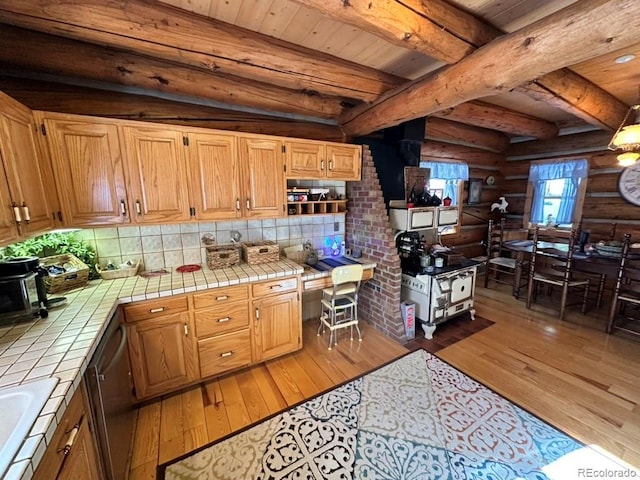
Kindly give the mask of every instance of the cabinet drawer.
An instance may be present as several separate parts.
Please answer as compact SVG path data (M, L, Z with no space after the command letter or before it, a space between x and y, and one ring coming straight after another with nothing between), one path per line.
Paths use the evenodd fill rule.
M125 320L129 323L152 318L183 312L188 310L187 296L181 297L168 297L156 300L150 300L130 305L124 306Z
M201 377L204 378L222 373L226 371L250 364L252 360L251 353L251 346L250 333L249 328L241 331L217 336L198 341L198 348L201 370Z
M199 338L212 335L216 335L242 328L248 327L249 323L249 309L246 301L221 305L205 310L199 310L195 312L195 318L196 334Z
M273 280L267 282L257 283L252 285L252 292L254 297L262 297L274 294L292 291L296 290L298 286L298 277L288 277L290 278L285 278Z
M229 287L217 288L193 295L194 307L197 311L197 309L210 307L218 305L224 305L241 300L246 301L248 298L248 285L238 285Z

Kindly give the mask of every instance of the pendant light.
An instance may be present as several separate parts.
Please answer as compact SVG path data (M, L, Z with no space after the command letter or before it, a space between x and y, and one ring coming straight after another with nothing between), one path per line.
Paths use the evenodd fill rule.
M634 164L640 157L640 104L635 104L630 107L625 116L625 117L613 136L608 146L609 150L616 150L620 149L625 151L617 156L620 165L626 167ZM635 118L634 124L626 125L628 119L633 114Z

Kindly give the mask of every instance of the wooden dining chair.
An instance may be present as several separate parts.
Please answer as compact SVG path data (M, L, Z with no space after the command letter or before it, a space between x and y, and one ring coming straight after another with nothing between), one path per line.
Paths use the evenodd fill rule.
M606 331L610 334L617 330L621 330L636 335L640 335L640 285L640 260L630 258L630 234L626 234L624 238L621 257L613 295L611 302L610 311ZM636 325L635 329L631 328L634 322Z
M572 268L576 231L572 230L567 243L565 238L541 235L537 226L533 236L533 249L530 264L530 271L526 306L527 310L531 308L531 303L536 300L538 285L542 283L548 286L550 294L554 287L559 287L561 291L560 296L560 309L559 316L561 321L564 317L566 307L571 305L568 301L569 294L573 289L582 288L581 313L585 315L590 283L590 279L573 279Z
M487 240L486 261L484 281L484 288L488 287L490 278L496 283L514 285L517 265L517 261L513 253L508 251L503 245L506 240L528 239L528 231L524 230L519 230L507 229L505 221L502 218L500 222L489 221L488 233ZM521 275L526 280L527 275Z

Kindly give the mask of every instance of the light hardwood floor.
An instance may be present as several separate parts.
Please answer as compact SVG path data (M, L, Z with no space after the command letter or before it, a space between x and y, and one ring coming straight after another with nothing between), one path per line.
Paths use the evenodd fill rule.
M587 444L594 444L635 466L640 468L640 338L631 339L604 334L604 322L595 314L583 316L571 311L563 323L554 318L554 312L536 305L533 311L525 310L524 302L512 299L507 289L501 290L478 288L476 296L477 315L493 320L495 324L438 352L438 356L535 414ZM326 339L315 337L316 322L305 322L304 349L295 353L162 399L140 408L131 468L130 480L155 479L156 466L356 376L405 353L405 348L365 325L362 343L341 339L337 349L327 352Z

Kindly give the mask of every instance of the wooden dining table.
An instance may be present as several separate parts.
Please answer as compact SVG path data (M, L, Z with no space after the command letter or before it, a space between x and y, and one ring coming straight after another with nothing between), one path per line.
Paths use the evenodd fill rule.
M618 272L620 261L620 257L616 256L607 256L599 254L595 251L585 252L581 252L576 248L572 257L572 271L581 272L600 276L598 287L598 308L600 305L607 275L615 276ZM503 243L503 247L507 250L515 252L516 264L516 269L514 274L513 289L513 296L519 299L522 273L525 258L533 253L533 240L508 240ZM565 243L555 243L543 241L538 241L537 246L537 250L538 254L544 255L555 258L566 258L569 245Z

